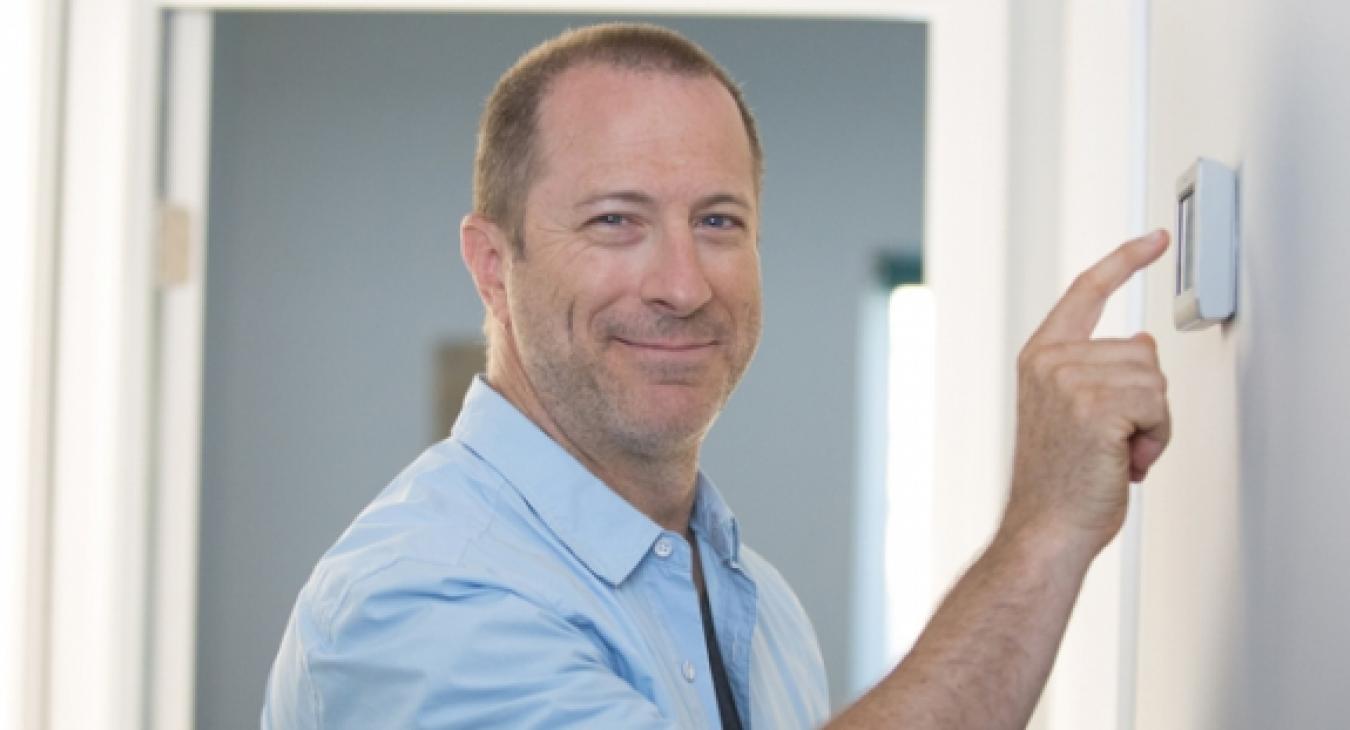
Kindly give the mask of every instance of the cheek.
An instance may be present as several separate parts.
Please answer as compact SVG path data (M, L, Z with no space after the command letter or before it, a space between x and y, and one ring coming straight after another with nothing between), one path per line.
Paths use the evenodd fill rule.
M603 308L628 295L636 293L644 271L643 249L639 246L608 248L598 246L589 248L579 254L569 267L569 288L574 292L574 296L592 310Z
M762 333L762 304L757 296L753 301L746 302L744 306L742 324L744 344L747 352L746 356L756 350Z
M746 320L745 325L757 324L759 320L762 296L760 273L757 255L748 254L725 262L721 267L714 270L717 287L728 307Z
M757 257L755 263L742 286L744 314L744 325L748 348L751 352L756 348L760 338L762 327L762 287Z
M529 316L535 331L546 330L555 339L581 340L593 329L598 315L623 298L625 282L634 281L633 275L611 256L598 256L585 251L563 266L540 267L518 282L512 309L520 316Z
M564 337L564 327L570 296L558 283L565 280L559 271L543 266L544 261L532 261L527 265L518 265L513 269L508 290L508 301L513 327L525 340L542 343L558 341Z

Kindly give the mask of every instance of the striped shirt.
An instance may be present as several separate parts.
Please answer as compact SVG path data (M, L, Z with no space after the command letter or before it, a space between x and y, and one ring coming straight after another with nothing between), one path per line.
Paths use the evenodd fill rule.
M600 481L480 378L472 386L450 437L426 451L370 504L319 562L296 601L267 684L262 728L717 728L721 722L691 563L693 552L684 536L663 529ZM700 473L690 528L698 544L716 639L743 728L799 728L823 724L829 713L824 667L813 630L797 599L776 569L740 542L737 522L712 483Z

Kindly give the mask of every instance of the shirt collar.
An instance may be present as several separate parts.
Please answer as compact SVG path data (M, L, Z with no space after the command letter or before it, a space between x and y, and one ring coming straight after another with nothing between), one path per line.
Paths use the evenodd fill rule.
M691 522L694 531L705 538L711 545L717 556L725 562L735 563L739 557L739 524L718 490L710 479L700 472L698 478L697 490Z
M635 569L663 529L604 484L481 377L476 377L469 389L451 434L489 464L516 490L543 522L588 569L612 585L621 584ZM691 523L695 531L706 538L723 561L737 559L740 533L734 517L710 480L700 473Z

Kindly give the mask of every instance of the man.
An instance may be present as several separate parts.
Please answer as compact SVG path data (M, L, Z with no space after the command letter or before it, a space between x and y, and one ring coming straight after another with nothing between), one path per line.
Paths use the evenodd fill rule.
M735 519L698 465L700 443L753 355L760 329L758 214L761 155L754 122L736 87L705 53L674 33L650 26L608 25L569 32L528 53L499 81L482 119L475 179L475 210L461 224L461 251L486 309L489 358L486 378L473 383L451 437L430 449L378 496L319 563L297 601L268 684L263 727L762 727L1014 728L1025 724L1042 687L1085 570L1123 522L1129 480L1142 478L1169 440L1165 387L1151 339L1088 341L1106 299L1131 273L1160 256L1167 243L1162 233L1127 243L1077 280L1021 354L1015 472L1005 518L989 548L951 592L904 663L852 707L830 720L822 662L807 618L777 571L739 541Z

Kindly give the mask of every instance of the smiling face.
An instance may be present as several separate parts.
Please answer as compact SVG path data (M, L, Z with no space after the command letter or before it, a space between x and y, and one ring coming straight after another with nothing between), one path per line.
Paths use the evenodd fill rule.
M496 315L506 334L498 355L518 361L502 369L525 379L547 416L571 441L650 458L695 450L746 368L758 341L761 317L756 170L744 125L730 93L711 76L690 77L589 64L571 68L556 79L539 109L538 172L527 194L523 225L524 255L503 263L506 309Z

